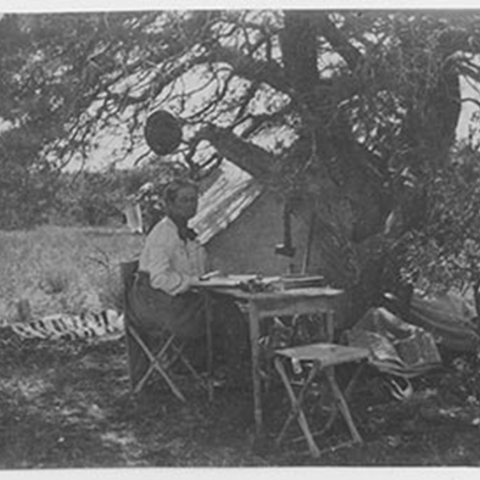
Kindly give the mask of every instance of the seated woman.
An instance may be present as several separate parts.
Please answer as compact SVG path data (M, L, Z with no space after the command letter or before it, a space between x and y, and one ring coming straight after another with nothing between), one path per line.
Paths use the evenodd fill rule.
M192 349L197 358L191 358L193 362L200 363L199 356L205 356L206 321L203 300L199 292L194 290L195 284L207 270L207 258L205 250L196 239L196 233L188 227L188 221L197 213L198 199L198 186L189 180L176 180L166 187L165 193L166 215L149 233L139 261L139 270L129 296L130 304L140 330L150 337L154 337L166 329L174 333L177 337L188 340L190 344L199 347ZM212 332L215 347L221 347L228 363L238 363L241 355L247 343L247 332L241 313L233 302L225 298L216 298L213 304L213 318Z

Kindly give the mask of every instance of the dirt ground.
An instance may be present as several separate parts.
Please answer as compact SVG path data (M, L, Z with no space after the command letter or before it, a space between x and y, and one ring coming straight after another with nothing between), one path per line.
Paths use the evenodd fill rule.
M158 382L152 383L141 397L135 399L130 395L123 339L91 342L81 341L70 342L22 341L5 333L3 328L0 352L0 467L4 469L95 467L194 466L279 466L324 465L337 466L360 465L414 466L423 465L439 466L444 465L476 466L480 464L480 387L475 359L455 359L442 371L414 381L414 393L408 400L397 401L389 394L385 382L378 377L367 375L359 385L351 404L358 427L365 440L363 444L336 449L331 447L345 442L348 438L343 422L339 420L328 437L317 439L323 455L314 461L308 454L304 441L289 440L282 448L276 448L272 439L286 413L286 398L280 386L273 385L265 400L268 437L262 445L254 444L251 393L248 388L216 392L214 401L209 403L205 394L184 378L183 383L189 402L182 404ZM300 435L296 424L292 429L293 437Z

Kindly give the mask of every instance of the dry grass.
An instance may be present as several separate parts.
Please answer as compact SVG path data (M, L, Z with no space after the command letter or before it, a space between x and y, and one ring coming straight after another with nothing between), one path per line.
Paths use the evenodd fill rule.
M0 275L2 279L0 286L0 323L17 321L16 303L23 298L30 302L33 318L55 313L67 312L77 314L87 310L97 311L105 307L118 308L121 291L121 285L118 264L122 261L129 260L138 254L142 245L142 238L131 234L124 230L86 229L51 227L42 227L32 231L0 232Z

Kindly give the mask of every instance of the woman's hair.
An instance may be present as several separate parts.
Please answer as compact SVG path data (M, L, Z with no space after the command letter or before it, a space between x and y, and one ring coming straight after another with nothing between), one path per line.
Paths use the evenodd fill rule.
M164 198L166 205L170 205L176 198L178 193L181 189L188 188L192 188L198 193L199 189L198 185L194 182L188 179L178 179L174 180L167 185L164 191Z

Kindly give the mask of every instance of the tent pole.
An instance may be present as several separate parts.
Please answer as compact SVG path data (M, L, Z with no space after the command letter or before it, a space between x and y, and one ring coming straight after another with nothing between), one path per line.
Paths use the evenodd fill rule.
M303 275L306 274L309 262L311 249L313 238L313 234L315 222L315 214L313 211L310 218L309 226L307 242L306 249L304 253L302 268L301 272Z

